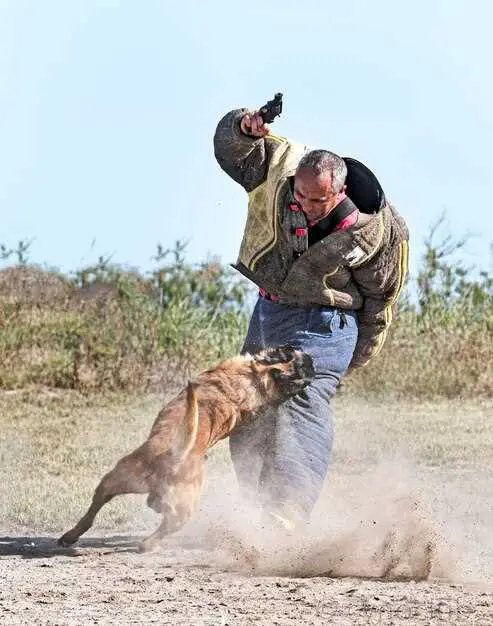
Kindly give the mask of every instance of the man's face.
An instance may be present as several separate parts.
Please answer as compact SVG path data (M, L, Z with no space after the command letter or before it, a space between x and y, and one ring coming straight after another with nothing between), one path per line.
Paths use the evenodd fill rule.
M329 214L332 209L337 205L340 200L340 193L332 191L332 178L330 174L315 174L310 170L302 169L296 171L294 182L294 198L298 202L309 221L317 220L322 218Z

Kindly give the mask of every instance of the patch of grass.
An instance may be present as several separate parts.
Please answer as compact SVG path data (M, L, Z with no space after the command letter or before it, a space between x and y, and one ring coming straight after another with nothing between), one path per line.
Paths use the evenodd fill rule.
M0 398L1 427L0 458L0 498L5 526L41 528L59 532L76 520L89 504L94 489L104 473L112 467L118 458L138 445L145 438L161 402L156 398L129 401L123 398L101 396L93 401L76 394L34 396L30 394L18 394ZM144 508L137 498L122 498L110 503L102 513L100 523L102 528L113 525L137 527L142 525Z
M67 299L51 304L47 302L32 303L19 300L14 308L0 299L0 319L3 323L0 335L0 389L17 389L36 386L79 390L88 393L115 391L147 391L159 388L177 378L181 380L238 351L246 331L247 315L235 310L214 311L194 304L187 298L170 302L162 311L153 297L139 292L136 285L126 285L124 289L100 297L80 298L76 289Z
M388 394L420 400L436 398L493 398L493 321L489 322L486 313L482 319L467 323L467 315L448 325L436 323L429 328L424 327L425 322L412 313L406 313L396 322L381 353L366 366L357 370L344 381L346 390L357 396L368 393Z
M404 400L395 396L383 396L370 396L365 398L343 397L335 400L336 430L335 461L352 465L375 463L383 457L388 459L394 456L406 457L411 461L422 465L458 467L482 466L489 469L493 462L493 431L488 426L493 418L493 400L480 401L466 400L460 402L447 400L422 401Z
M94 489L104 473L110 469L119 458L141 443L147 435L157 413L164 403L164 397L159 395L136 397L110 395L88 398L72 392L35 394L22 392L0 396L0 501L2 505L2 526L11 529L37 529L58 534L68 529L81 515L89 504ZM493 403L469 401L459 404L446 401L422 403L398 403L389 398L368 398L364 401L342 396L335 403L336 436L334 454L334 469L345 472L359 471L363 467L400 454L422 465L454 468L477 467L490 468L493 461L493 433L484 426L493 416ZM112 501L98 517L97 528L135 531L152 526L157 518L145 505L145 498L138 496L126 496ZM231 471L226 441L212 450L208 464L208 473Z
M247 330L249 294L255 291L216 260L193 265L186 263L183 254L184 244L177 243L175 251L158 249L156 270L147 275L110 264L102 258L95 266L76 271L72 278L24 264L0 271L0 389L20 389L40 386L77 390L87 394L119 391L145 393L161 389L172 382L181 381L239 351ZM386 394L419 400L435 398L493 398L493 276L464 267L453 255L464 243L445 238L442 243L434 244L432 229L416 280L417 294L401 298L397 315L381 354L344 381L344 391L357 397L369 393ZM25 261L27 244L20 244L17 257ZM11 255L15 252L4 246L4 254ZM170 254L173 263L165 262Z

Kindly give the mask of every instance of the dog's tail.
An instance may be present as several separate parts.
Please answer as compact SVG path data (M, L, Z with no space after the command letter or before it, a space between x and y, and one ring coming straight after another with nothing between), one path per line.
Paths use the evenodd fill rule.
M181 461L185 460L192 450L196 443L199 427L199 416L198 397L197 390L199 385L189 381L187 389L187 405L182 436L183 438L183 448L180 454Z

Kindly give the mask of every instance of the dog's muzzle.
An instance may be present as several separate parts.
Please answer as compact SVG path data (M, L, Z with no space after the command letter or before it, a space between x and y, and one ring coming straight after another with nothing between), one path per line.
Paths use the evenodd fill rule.
M295 395L301 391L313 380L315 373L311 356L306 353L297 350L293 350L292 357L290 363L291 367L289 372L279 372L274 369L272 374L276 381L281 395L287 397Z
M295 360L295 371L298 379L305 381L307 385L312 381L315 376L315 371L312 358L309 354L302 352L297 352Z

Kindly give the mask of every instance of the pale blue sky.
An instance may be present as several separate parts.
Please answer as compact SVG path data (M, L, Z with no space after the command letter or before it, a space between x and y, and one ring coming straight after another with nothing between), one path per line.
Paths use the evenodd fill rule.
M157 242L170 247L176 239L189 238L188 258L195 261L217 253L225 263L235 260L246 213L246 194L215 165L211 141L217 120L232 107L261 105L277 91L284 92L285 110L274 131L306 143L360 159L375 171L388 195L408 221L412 235L413 268L430 224L446 208L452 234L474 233L467 260L490 269L489 245L493 238L493 210L490 187L493 138L492 24L493 5L485 0L412 1L251 0L244 2L181 0L0 0L0 241L12 245L22 238L33 238L32 259L69 270L112 253L114 260L149 269Z

